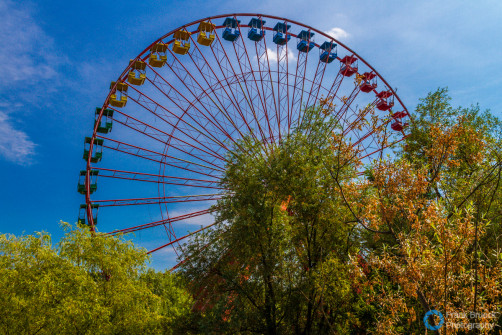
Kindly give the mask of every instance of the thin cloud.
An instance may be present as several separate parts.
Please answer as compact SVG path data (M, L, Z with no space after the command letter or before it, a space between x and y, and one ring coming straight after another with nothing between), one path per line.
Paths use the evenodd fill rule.
M9 0L5 1L0 1L0 40L2 44L0 51L0 61L3 74L0 78L0 94L2 98L0 105L2 109L0 113L0 135L2 139L0 146L0 155L7 160L17 164L26 165L33 163L36 145L26 133L16 128L15 117L19 117L19 111L30 111L30 106L43 107L44 97L55 90L59 78L58 67L66 62L65 57L58 55L52 38L45 33L32 16L27 6ZM45 84L51 79L51 85Z
M268 48L267 47L267 51L268 59L269 63L275 63L278 61L278 57L277 52L272 49ZM288 61L289 63L294 62L296 61L296 57L294 53L289 49L288 50ZM257 57L256 55L256 61L257 59L258 55Z
M350 34L341 28L337 27L334 27L327 31L325 33L338 40L342 40L346 39L350 37Z
M19 130L15 129L8 117L5 113L0 112L0 138L3 138L0 142L0 155L9 161L22 165L29 165L33 162L33 158L35 151L36 144L31 141L26 133Z
M10 1L2 1L0 4L0 15L2 19L0 22L0 39L2 42L2 48L0 48L0 61L3 66L3 74L0 78L0 88L13 84L30 82L51 79L57 76L56 65L61 62L61 58L55 53L53 45L53 39L48 36L35 22L29 12L22 7Z

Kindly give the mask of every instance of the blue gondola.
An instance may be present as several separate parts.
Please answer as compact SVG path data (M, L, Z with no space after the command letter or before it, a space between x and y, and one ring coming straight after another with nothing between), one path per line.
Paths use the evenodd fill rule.
M337 53L336 48L337 50L337 44L332 42L327 42L326 40L320 47L321 52L320 57L321 62L330 63L337 57Z
M223 25L227 27L224 29L223 35L222 35L225 40L233 42L234 41L240 36L240 32L238 28L239 23L240 25L240 20L237 20L233 18L226 18L223 24Z
M296 36L299 40L298 44L297 45L297 49L301 52L309 52L315 45L315 44L311 39L314 35L314 33L309 31L303 30Z
M287 33L288 31L291 27L291 25L286 25L286 24L282 22L278 22L273 28L274 32L273 38L273 42L279 45L284 45L290 40L291 36Z
M256 42L260 41L264 36L265 35L265 31L263 28L265 21L256 18L252 18L248 25L249 25L250 29L248 33L248 38Z

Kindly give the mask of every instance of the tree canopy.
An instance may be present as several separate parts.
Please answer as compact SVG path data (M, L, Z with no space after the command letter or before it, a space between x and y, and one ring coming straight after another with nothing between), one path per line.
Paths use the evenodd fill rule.
M189 312L191 299L177 276L169 273L155 272L147 267L147 257L145 250L135 247L132 243L121 238L90 233L86 227L73 227L68 224L63 224L66 234L57 245L53 245L50 236L44 232L18 237L6 234L0 236L0 333L5 334L168 334L172 332L177 321Z
M414 112L409 136L392 154L375 160L366 167L357 158L359 151L346 139L329 103L307 109L302 123L288 136L273 145L246 138L231 152L223 183L229 192L216 206L216 225L187 246L185 255L190 259L181 271L189 279L196 304L194 323L198 331L218 330L230 333L303 334L336 333L365 334L371 332L381 334L424 333L424 313L434 309L442 311L446 323L458 325L456 329L446 325L438 331L446 334L462 332L474 323L494 327L501 304L500 193L501 164L500 149L500 121L488 112L481 112L478 106L467 108L452 108L446 89L439 89L422 100ZM462 317L469 311L476 315L473 319ZM385 138L381 136L381 146L386 145ZM429 323L439 323L438 318Z

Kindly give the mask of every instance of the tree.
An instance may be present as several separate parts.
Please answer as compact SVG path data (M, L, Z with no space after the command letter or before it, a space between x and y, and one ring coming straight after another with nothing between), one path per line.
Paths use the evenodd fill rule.
M502 278L500 178L502 174L500 121L487 112L481 112L478 106L467 108L452 108L445 89L430 94L418 105L411 124L411 135L392 155L374 160L370 166L363 166L357 158L360 152L348 141L325 99L319 107L306 110L304 122L277 145L244 139L229 157L224 184L229 193L217 204L217 225L187 246L187 261L181 272L192 282L199 331L278 333L344 333L365 334L371 332L381 334L424 333L423 315L432 308L442 311L447 322L468 326L474 322L489 326L502 321L498 313L502 299L500 283ZM358 123L354 127L366 127L376 132L375 137L381 148L388 144L387 138L370 106L359 112L370 124ZM466 333L463 329L444 326L440 334ZM477 315L472 319L463 317L466 311ZM365 169L363 177L356 173ZM429 320L434 325L439 319Z
M185 255L189 260L182 269L183 274L191 281L196 307L199 330L206 332L215 331L233 333L237 332L318 334L337 331L344 332L352 325L358 322L357 313L364 313L363 301L353 294L347 267L349 255L357 251L357 233L356 224L343 201L340 188L350 187L351 180L356 177L356 169L359 164L351 147L344 142L340 125L329 109L334 107L325 104L316 108L307 109L302 123L287 137L282 138L279 144L259 142L250 137L244 139L230 153L222 184L229 192L216 205L216 225L187 246Z
M84 227L73 227L64 223L65 235L56 247L52 245L50 236L46 233L16 237L12 235L0 235L0 293L2 297L0 304L0 330L4 334L165 334L173 330L174 319L188 313L190 299L176 278L172 275L165 273L154 273L146 268L148 257L143 249L136 248L130 241L98 233L92 234ZM166 309L166 303L171 304Z
M360 184L360 192L348 200L357 214L357 220L367 222L372 231L367 233L364 255L370 271L364 271L354 258L353 263L358 284L367 287L368 298L382 306L376 331L383 334L414 333L424 332L420 321L427 310L441 310L446 317L445 322L461 324L467 327L471 323L496 324L498 319L491 317L499 311L501 296L502 261L499 243L501 234L500 217L500 122L488 113L481 113L476 105L468 109L450 107L447 90L441 89L429 95L418 105L410 135L403 149L396 157L375 162L367 181ZM464 331L444 326L439 332L451 334ZM466 312L482 316L471 319L461 316Z
M150 268L145 272L141 274L140 279L152 293L158 297L160 301L156 309L157 327L160 334L183 333L184 325L188 319L192 304L192 298L186 289L187 285L180 276L166 271L156 271Z

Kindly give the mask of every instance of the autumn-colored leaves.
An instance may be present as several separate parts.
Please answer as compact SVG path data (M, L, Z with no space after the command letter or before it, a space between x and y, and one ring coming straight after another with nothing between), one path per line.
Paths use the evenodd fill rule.
M418 119L407 146L396 156L374 162L366 181L360 181L348 200L359 220L380 233L372 233L368 236L374 243L361 251L370 268L370 273L361 266L360 260L352 262L358 283L366 288L366 294L382 307L378 317L380 321L376 329L377 333L388 334L402 333L405 321L410 321L408 329L421 329L411 325L430 309L436 309L446 315L445 326L438 331L443 334L457 334L461 329L449 328L448 324L459 324L497 322L481 318L475 320L453 317L461 312L472 311L486 314L501 309L501 292L502 266L498 242L494 245L486 235L488 226L497 239L501 236L499 203L494 199L499 195L500 168L494 128L478 127L484 117L487 122L497 123L488 115L479 113L476 109L454 111L447 103L446 91L429 95L419 107L423 113ZM445 122L441 123L441 111Z

